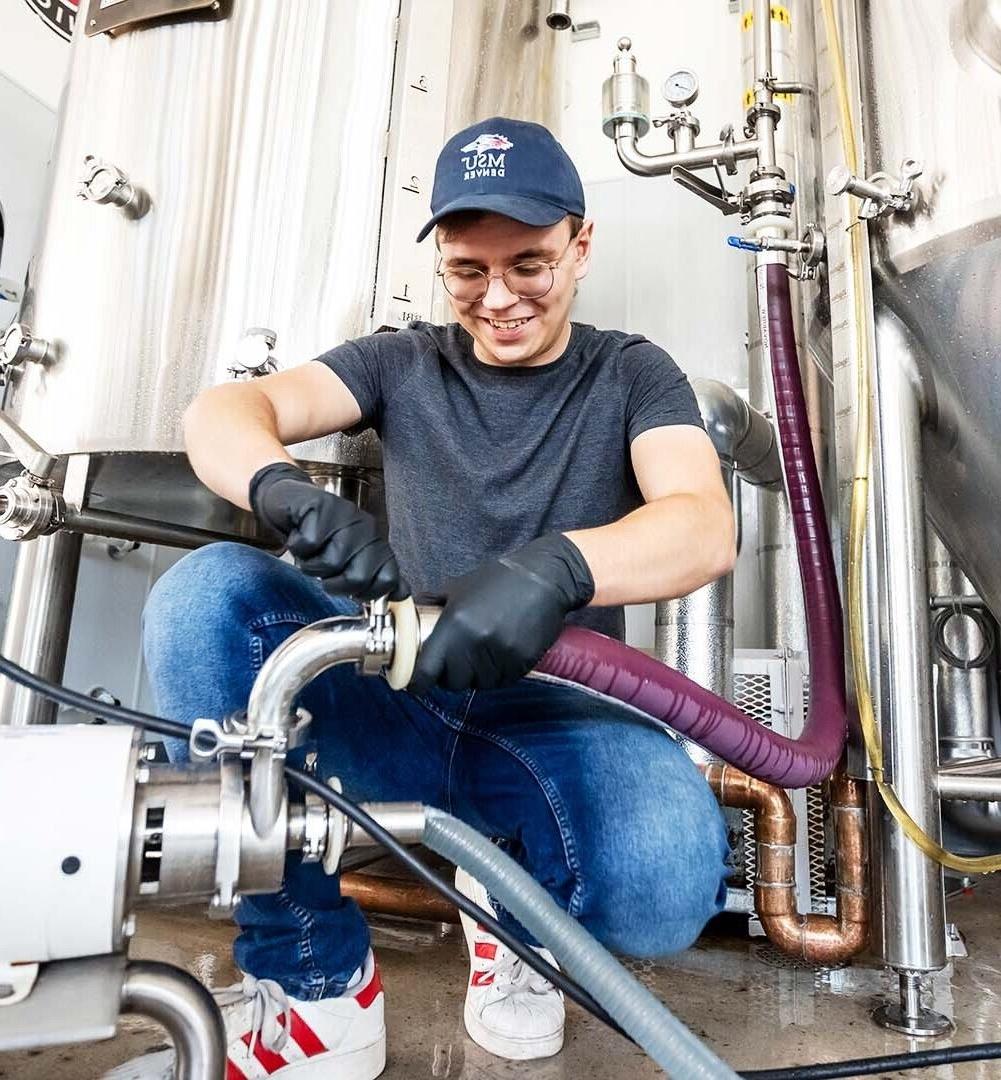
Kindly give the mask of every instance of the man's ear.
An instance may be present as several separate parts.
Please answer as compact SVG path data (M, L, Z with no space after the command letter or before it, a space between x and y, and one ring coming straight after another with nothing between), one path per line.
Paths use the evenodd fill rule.
M579 281L585 277L589 270L593 241L593 233L594 221L586 220L575 238L577 256L574 267L574 280Z

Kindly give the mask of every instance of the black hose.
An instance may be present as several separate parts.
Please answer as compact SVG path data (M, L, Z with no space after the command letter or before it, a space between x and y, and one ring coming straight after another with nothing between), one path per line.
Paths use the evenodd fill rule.
M14 682L29 688L44 698L113 722L125 722L167 736L177 737L189 741L191 729L180 723L118 705L111 704L51 682L27 670L0 654L0 674L6 675Z
M994 1042L867 1058L786 1068L744 1071L738 1074L746 1080L838 1080L842 1078L869 1076L902 1070L919 1069L966 1062L1001 1059L1001 1043Z
M284 772L297 787L312 792L347 816L414 873L462 911L485 927L526 963L583 1008L625 1038L630 1038L588 993L546 961L507 930L494 917L437 875L359 806L308 774L286 764ZM831 1080L966 1062L1001 1059L1001 1043L984 1043L918 1052L776 1069L744 1071L738 1074L745 1080ZM165 735L188 739L191 731L186 725L121 706L109 704L51 682L28 671L0 654L0 673L52 701L85 711L113 722L124 722Z

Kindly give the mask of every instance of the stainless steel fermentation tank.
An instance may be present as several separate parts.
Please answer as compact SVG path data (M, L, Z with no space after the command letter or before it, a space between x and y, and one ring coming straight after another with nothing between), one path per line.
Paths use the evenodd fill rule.
M849 106L858 142L857 176L849 179L831 63L834 53L824 20L825 0L815 0L823 170L841 169L831 178L825 206L840 508L846 538L859 401L858 360L868 352L871 359L872 456L865 580L865 627L870 678L885 751L886 774L907 810L934 841L941 831L936 729L933 706L925 520L927 516L995 615L1001 614L1001 562L997 557L997 516L1001 487L997 448L1001 432L1001 384L997 370L1001 339L996 267L1001 256L1001 153L992 134L1001 100L1001 8L987 0L833 0L833 9L844 51ZM908 840L889 813L876 803L874 948L901 974L901 1004L882 1010L881 1021L914 1034L938 1034L945 1021L918 1006L917 977L946 963L942 869ZM864 200L875 193L877 203L920 168L913 208L878 207ZM848 236L862 237L861 295L857 297ZM940 730L946 744L961 731ZM950 710L938 717L948 725Z
M60 519L90 531L185 543L183 528L236 537L253 536L253 520L198 484L183 456L181 417L188 403L205 387L299 364L352 337L431 316L435 309L434 244L413 242L427 215L436 154L449 134L478 119L497 114L540 121L558 132L563 100L562 56L569 35L549 29L539 0L295 0L231 0L178 16L174 2L81 2L40 234L17 324L2 342L6 383L0 423L21 463L13 422L56 462L51 473L58 492L65 486L67 512ZM361 497L379 493L381 460L377 439L370 434L334 435L292 449L310 470ZM15 590L34 591L41 574L58 575L54 546L44 534L15 580ZM9 635L4 647L35 669L40 661ZM37 609L33 618L59 623L69 618L68 607ZM10 721L8 702L0 689L0 723ZM36 523L25 539L47 532L48 522ZM59 677L62 660L47 664L46 674ZM7 498L0 518L19 508ZM173 17L148 20L159 9Z
M860 5L859 37L862 45L863 117L869 166L895 173L905 158L918 159L924 170L919 182L923 198L911 216L885 216L871 228L877 301L894 312L912 332L925 400L924 442L926 510L949 548L958 555L974 585L996 614L1001 614L1001 563L997 545L1001 483L998 448L1001 443L1001 310L997 273L1001 260L1001 149L995 136L1001 101L1001 7L978 0L911 0L889 4L868 0Z
M225 20L139 25L115 35L86 36L87 19L78 22L39 247L31 266L21 321L49 346L42 362L23 361L12 368L4 408L50 455L91 454L93 488L106 503L129 495L129 509L155 518L242 532L244 523L180 477L185 470L162 456L182 453L180 415L199 390L250 372L300 363L353 336L429 315L433 272L431 245L418 249L412 239L427 212L435 155L447 133L493 112L558 124L562 82L558 60L562 36L546 27L538 2L404 0L357 2L236 0ZM349 472L379 467L375 438L336 436L296 448L304 461ZM148 198L150 210L138 218L130 209L95 201L114 167ZM80 183L91 157L109 168L88 186Z

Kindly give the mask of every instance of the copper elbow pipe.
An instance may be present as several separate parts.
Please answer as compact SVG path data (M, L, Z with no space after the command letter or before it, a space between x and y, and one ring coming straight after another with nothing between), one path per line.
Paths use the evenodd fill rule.
M834 822L836 847L836 915L800 914L796 909L795 878L796 819L792 804L784 791L722 763L713 763L702 768L707 781L722 805L754 811L757 873L754 886L755 908L768 938L780 951L815 965L832 966L843 962L866 948L869 934L863 783L838 770L830 780L830 799Z

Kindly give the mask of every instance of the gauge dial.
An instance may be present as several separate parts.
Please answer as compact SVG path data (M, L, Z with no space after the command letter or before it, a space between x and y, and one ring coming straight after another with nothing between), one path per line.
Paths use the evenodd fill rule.
M699 89L697 76L686 68L672 73L666 80L663 87L663 95L670 104L678 108L686 107L696 99Z

